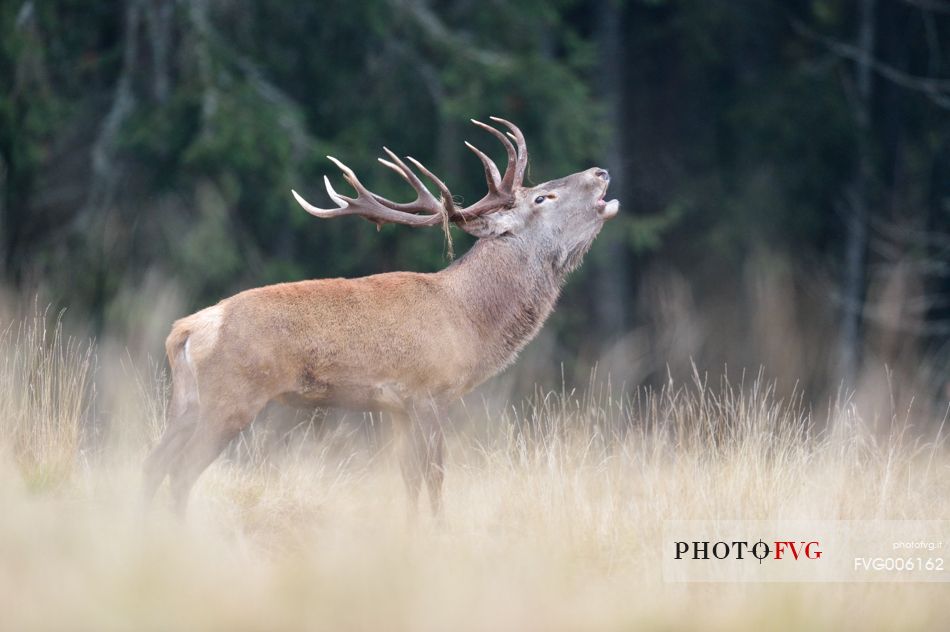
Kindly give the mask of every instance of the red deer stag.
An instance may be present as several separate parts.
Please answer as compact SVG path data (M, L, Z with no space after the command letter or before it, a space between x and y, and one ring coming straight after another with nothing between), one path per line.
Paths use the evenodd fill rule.
M484 166L488 192L470 207L458 208L447 186L414 158L406 159L436 186L441 196L434 196L405 162L388 149L381 163L401 176L416 192L416 200L399 204L368 191L350 168L330 156L358 195L354 198L336 193L325 176L326 189L338 208L321 210L292 192L304 210L321 219L355 214L379 225L389 223L420 227L450 223L479 238L468 253L437 273L394 272L353 279L328 279L279 284L245 291L175 322L166 344L173 389L167 430L144 464L144 495L148 502L168 475L176 510L183 512L194 481L271 400L307 407L338 407L358 411L388 411L401 433L400 462L410 503L415 506L424 480L434 514L440 512L444 442L441 419L448 405L509 365L540 328L552 310L567 274L578 266L605 221L618 213L619 202L603 200L610 176L597 167L532 187L522 185L529 157L523 135L513 123L493 117L508 133L474 120L473 124L497 137L507 151L508 164L503 176L489 156L466 142Z

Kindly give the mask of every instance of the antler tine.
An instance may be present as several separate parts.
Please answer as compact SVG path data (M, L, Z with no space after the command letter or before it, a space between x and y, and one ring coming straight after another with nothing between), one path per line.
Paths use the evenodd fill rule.
M357 205L357 201L361 198L366 197L371 198L383 205L394 210L403 212L407 211L418 210L418 205L408 204L398 204L391 201L370 191L361 183L353 170L337 159L331 156L326 156L343 172L344 177L357 192L359 196L355 199L339 195L333 190L328 178L324 176L329 196L339 205L342 200L352 206ZM408 178L404 173L403 178Z
M517 143L518 153L516 166L514 172L514 177L515 187L522 186L525 173L528 161L528 153L525 139L520 129L515 125L509 121L496 116L490 116L491 120L501 123L506 126L511 130L509 134Z
M393 152L386 147L382 148L393 161L377 158L379 162L397 173L414 189L418 196L416 203L395 203L380 196L373 194L378 201L396 210L411 212L418 209L418 202L423 201L427 206L437 208L444 206L424 185L411 169ZM437 181L447 191L445 185L435 177L428 174Z
M500 189L509 192L515 187L520 185L520 181L516 186L514 168L518 159L518 155L515 148L505 135L495 128L475 119L470 119L473 124L487 131L493 135L504 145L508 158L508 164L506 168L505 173L501 180ZM496 117L489 117L494 119Z
M466 140L465 145L479 158L483 165L485 170L487 183L491 192L498 193L498 188L501 184L501 177L497 167L493 161L476 147Z
M324 178L328 193L333 201L339 205L339 208L331 209L323 209L313 205L308 202L293 189L290 191L298 203L310 214L320 218L330 218L350 214L350 210L348 205L332 188L327 177L325 175Z
M335 164L343 173L344 177L351 186L356 189L359 196L369 192L362 184L357 177L354 171L346 165L334 157L328 155L327 158ZM344 196L337 196L346 199L348 199ZM329 180L326 181L329 185Z
M299 204L310 214L322 218L329 218L350 215L358 215L378 225L386 223L395 223L418 227L435 225L443 222L445 211L442 204L437 200L419 183L420 188L425 191L426 195L419 192L416 202L405 204L397 204L371 192L360 182L354 171L335 158L328 156L330 160L340 168L345 178L357 192L356 198L341 195L334 190L327 175L324 179L328 194L339 207L334 209L323 209L310 204L295 191L291 191ZM400 174L412 184L410 178L415 176L407 171Z
M415 188L418 187L426 190L422 183L402 160L389 148L384 146L383 150L391 160L391 162L381 158L377 159L382 163L397 171L407 182Z
M413 157L407 156L406 158L420 171L438 187L442 196L442 205L446 213L451 217L456 216L456 210L454 206L453 196L444 182Z
M485 168L489 191L485 196L473 204L458 211L458 216L465 220L496 211L509 206L514 202L516 189L521 188L527 161L527 151L524 138L520 130L508 121L492 116L491 120L505 124L511 131L507 136L496 128L476 120L471 120L473 124L487 131L497 138L504 146L508 155L508 162L504 175L500 177L497 166L490 158L467 141L466 146L476 154ZM517 144L517 150L508 137L509 135Z

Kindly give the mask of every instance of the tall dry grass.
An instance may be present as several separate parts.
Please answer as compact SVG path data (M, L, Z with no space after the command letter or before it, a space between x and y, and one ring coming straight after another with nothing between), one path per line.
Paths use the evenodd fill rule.
M660 541L664 520L689 518L950 519L950 454L942 417L919 417L913 408L881 411L878 419L866 419L847 398L814 415L798 397L780 398L761 376L709 384L697 371L690 382L623 394L595 375L584 389L538 390L524 401L498 403L470 400L452 412L443 520L408 515L384 423L353 417L303 422L280 442L269 439L265 425L256 425L200 480L186 524L173 520L161 502L146 515L138 504L138 470L148 440L165 415L161 367L113 356L92 360L93 346L65 339L58 327L31 320L6 329L0 344L0 443L0 628L14 630L320 629L523 630L582 629L947 629L946 585L800 584L774 585L665 584L662 579ZM106 427L124 437L81 459L80 421L90 408L114 417ZM106 411L89 385L92 365L106 366L115 392ZM37 472L56 472L40 486Z
M51 318L49 312L34 308L32 315L22 320L11 322L0 330L0 447L6 451L31 487L43 488L60 484L68 478L82 455L80 448L82 421L91 400L91 381L93 365L93 349L91 343L64 335L61 314Z

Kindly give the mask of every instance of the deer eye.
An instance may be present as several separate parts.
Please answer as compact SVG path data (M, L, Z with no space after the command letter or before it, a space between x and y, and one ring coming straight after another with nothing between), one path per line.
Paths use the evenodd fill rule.
M534 200L534 204L539 204L543 203L546 198L546 196L542 195L538 195Z

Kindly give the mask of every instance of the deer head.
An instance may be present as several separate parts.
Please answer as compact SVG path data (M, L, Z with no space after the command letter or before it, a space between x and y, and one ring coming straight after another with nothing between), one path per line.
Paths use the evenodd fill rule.
M377 224L394 223L417 227L453 223L464 231L481 239L500 238L521 240L547 254L557 268L569 270L577 265L605 221L615 216L619 209L617 200L604 201L610 175L606 170L594 168L531 187L523 186L528 160L527 148L521 129L505 119L490 117L509 129L506 133L473 118L472 123L495 136L503 145L509 157L504 175L487 155L470 143L464 143L480 160L484 168L488 191L482 198L470 206L459 208L445 183L411 156L405 158L436 186L441 196L435 197L406 163L388 148L383 147L389 159L379 158L380 163L398 173L416 191L417 199L408 203L393 202L366 189L351 169L332 156L327 157L342 170L345 180L358 192L356 198L341 195L334 190L328 177L324 176L327 192L339 208L324 209L313 206L292 190L294 197L307 212L321 218L357 215Z

